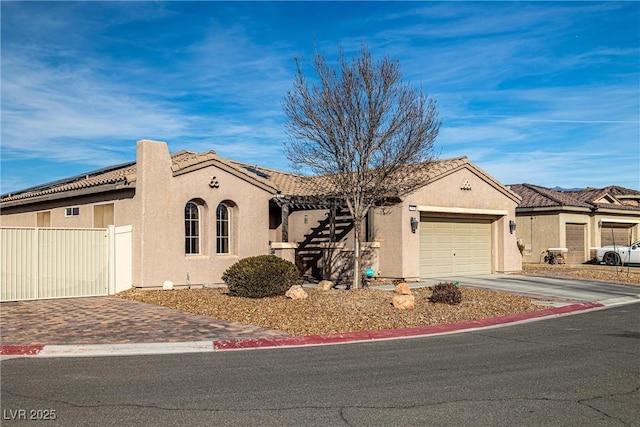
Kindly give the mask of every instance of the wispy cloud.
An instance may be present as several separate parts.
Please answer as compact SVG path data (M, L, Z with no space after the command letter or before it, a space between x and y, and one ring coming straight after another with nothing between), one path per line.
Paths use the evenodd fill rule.
M465 155L502 181L571 186L594 185L608 178L593 174L593 170L616 170L618 184L638 188L638 151L640 104L640 35L620 24L629 21L629 12L638 13L638 5L612 2L561 3L463 2L350 3L100 2L3 2L2 7L2 184L5 189L38 184L43 178L21 174L26 159L33 169L49 175L57 162L60 178L74 168L93 168L132 160L136 140L146 138L168 141L171 150L215 150L223 156L280 169L289 168L281 148L286 137L281 103L294 78L293 56L310 58L315 47L332 59L341 45L350 55L367 42L373 53L399 59L406 78L437 99L443 127L437 143L444 156ZM604 23L620 31L602 33Z
M126 88L111 82L87 69L76 69L72 72L55 69L33 61L27 62L23 58L5 57L3 61L3 139L3 155L11 158L41 156L58 158L62 160L89 160L82 152L100 155L101 147L106 139L125 140L134 138L142 132L150 132L171 136L180 134L188 124L176 114L176 109L168 104L161 105L156 101L150 102L131 96ZM74 147L67 141L84 140L83 145ZM28 85L22 82L24 76L30 76Z
M124 155L130 158L132 144L139 138L154 138L173 142L177 149L216 144L223 146L242 145L245 150L225 150L238 153L274 152L265 139L281 136L275 129L282 125L273 119L281 114L278 96L283 96L285 82L282 64L243 36L241 27L219 30L220 25L212 25L210 32L194 43L185 46L180 60L171 67L156 67L133 58L119 59L109 55L97 55L93 50L86 58L82 47L62 44L67 50L58 50L53 59L21 40L13 49L3 50L3 99L2 160L46 158L63 162L79 162L91 165L103 165ZM74 24L68 9L68 15L52 19L36 16L37 28L58 32ZM189 111L189 105L182 100L196 99L200 105L196 111ZM281 76L281 81L265 82L263 76ZM73 57L73 63L56 64L62 57ZM76 30L80 39L86 38L81 25ZM128 24L121 16L116 24ZM46 36L33 34L34 39ZM181 146L183 140L188 147Z

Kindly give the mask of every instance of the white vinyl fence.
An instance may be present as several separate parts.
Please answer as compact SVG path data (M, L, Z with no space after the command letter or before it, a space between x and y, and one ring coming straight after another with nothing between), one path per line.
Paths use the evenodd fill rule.
M1 270L0 301L77 297L107 295L131 287L131 226L117 227L111 226L106 229L17 228L0 228L0 264ZM121 252L125 253L122 258L115 255Z

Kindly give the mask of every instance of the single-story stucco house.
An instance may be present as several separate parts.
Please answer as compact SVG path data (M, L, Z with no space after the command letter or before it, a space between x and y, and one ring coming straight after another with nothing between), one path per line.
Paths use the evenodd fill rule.
M296 262L310 275L321 276L328 249L348 253L352 246L352 225L340 207L314 202L314 179L222 158L213 151L201 153L182 151L170 154L164 142L138 140L136 161L2 196L0 203L0 219L3 227L73 227L96 228L127 225L132 226L132 287L155 288L170 280L175 286L219 284L224 271L241 258L272 253ZM377 208L371 210L363 231L367 241L365 247L370 255L365 266L373 268L378 276L414 281L423 278L521 271L521 258L513 228L520 197L474 165L466 157L438 160L428 169L429 183L406 197L384 213Z
M557 249L563 256L565 263L578 264L593 260L596 248L610 244L627 245L640 239L640 191L616 186L601 188L588 188L580 190L564 190L548 188L529 184L517 184L509 187L523 198L516 209L517 236L523 249L523 261L538 263L544 256L548 249Z

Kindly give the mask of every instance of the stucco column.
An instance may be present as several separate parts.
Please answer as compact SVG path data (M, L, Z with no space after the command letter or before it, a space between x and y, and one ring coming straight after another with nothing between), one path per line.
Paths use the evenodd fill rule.
M295 258L296 250L298 247L298 243L278 242L271 242L270 247L272 254L291 262L295 264Z
M173 275L171 263L166 261L182 255L180 251L184 246L182 234L174 234L171 230L182 230L183 206L175 207L178 213L180 222L176 226L175 219L172 215L172 210L166 207L174 206L171 194L171 158L166 143L148 140L137 141L137 166L136 199L140 209L140 222L134 229L138 242L134 247L137 252L136 261L134 265L134 285L144 287L159 286Z

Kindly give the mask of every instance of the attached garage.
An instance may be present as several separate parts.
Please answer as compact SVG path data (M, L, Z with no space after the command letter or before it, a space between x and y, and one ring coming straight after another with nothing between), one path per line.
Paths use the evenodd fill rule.
M422 216L419 228L420 236L420 278L492 274L492 256L491 219L459 218L442 218Z
M585 262L585 224L574 224L566 223L566 246L568 250L566 263L570 264L580 264Z

